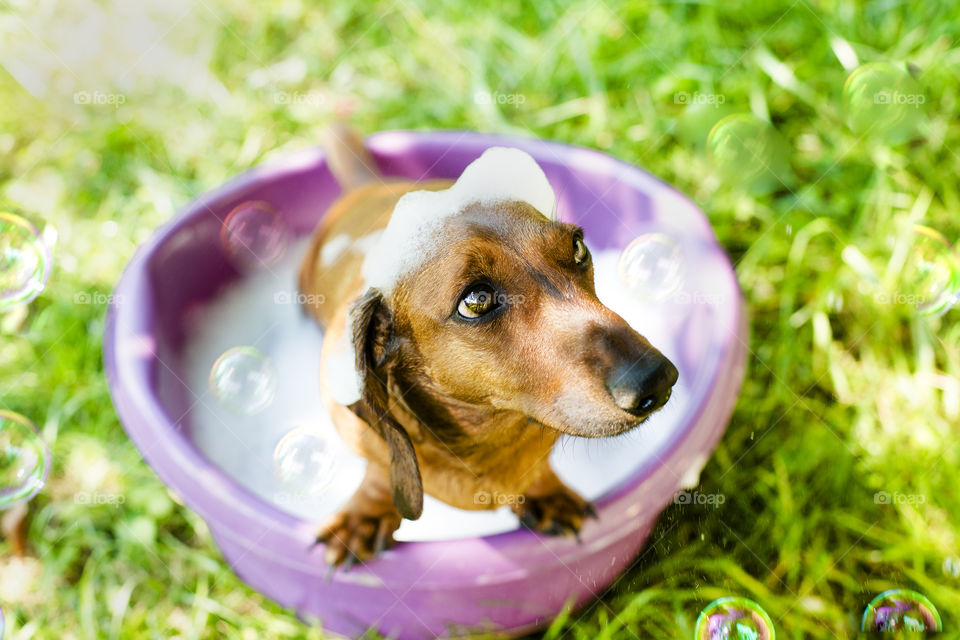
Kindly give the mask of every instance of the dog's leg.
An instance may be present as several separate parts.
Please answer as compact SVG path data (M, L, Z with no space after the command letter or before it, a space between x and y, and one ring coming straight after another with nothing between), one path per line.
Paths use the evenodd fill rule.
M393 502L389 472L376 463L369 462L360 486L341 511L323 523L317 535L317 542L326 543L325 560L331 566L351 566L355 563L367 561L383 550L394 544L393 533L400 525L402 519Z
M579 532L585 517L596 517L596 513L592 505L563 483L549 467L549 463L544 461L544 469L536 480L526 491L523 496L523 502L516 502L511 507L525 527L550 535L572 535L579 539Z

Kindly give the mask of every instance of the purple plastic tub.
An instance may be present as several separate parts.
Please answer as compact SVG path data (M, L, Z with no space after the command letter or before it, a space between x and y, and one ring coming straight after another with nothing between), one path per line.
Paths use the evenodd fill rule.
M295 153L274 164L254 169L194 201L135 254L117 287L115 299L124 301L109 309L104 342L105 369L116 410L131 439L162 480L208 523L212 534L233 570L255 589L336 633L356 637L371 628L399 640L464 634L481 630L517 635L549 623L565 606L589 603L634 562L658 515L678 491L693 481L723 433L739 392L745 363L747 325L741 297L732 268L702 211L680 193L642 170L595 151L544 141L462 132L382 132L366 140L384 175L417 179L454 178L489 145L516 146L532 154L557 190L559 218L582 225L591 249L622 248L639 233L663 232L680 241L687 256L687 273L710 274L710 291L688 291L676 319L680 376L689 382L692 399L672 436L622 484L596 501L600 520L587 522L579 543L520 530L491 536L456 540L402 543L371 563L327 579L321 547L311 548L316 524L293 517L248 492L199 453L188 438L191 395L182 382L183 317L238 275L219 249L220 222L236 205L252 199L272 203L297 234L307 234L340 192L319 149Z

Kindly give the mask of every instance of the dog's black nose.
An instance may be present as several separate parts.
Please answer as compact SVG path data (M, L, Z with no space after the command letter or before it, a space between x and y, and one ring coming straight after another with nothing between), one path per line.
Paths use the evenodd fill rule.
M660 408L669 400L672 388L678 378L678 372L675 366L664 356L656 352L649 352L638 360L626 362L613 370L608 380L607 387L616 405L631 414L639 416L648 414Z

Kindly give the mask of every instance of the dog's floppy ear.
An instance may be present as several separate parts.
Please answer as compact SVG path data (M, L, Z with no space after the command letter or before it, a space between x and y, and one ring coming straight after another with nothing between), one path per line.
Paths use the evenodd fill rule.
M352 338L361 385L361 399L348 407L383 437L387 444L391 458L390 473L394 503L403 518L416 519L422 514L423 494L422 481L414 448L408 434L388 411L387 375L396 355L396 346L392 316L378 290L370 288L352 304L349 312Z

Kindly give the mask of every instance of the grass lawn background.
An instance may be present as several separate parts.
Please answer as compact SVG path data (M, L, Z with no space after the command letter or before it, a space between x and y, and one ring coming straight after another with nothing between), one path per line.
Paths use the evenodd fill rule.
M877 291L898 291L890 252L918 221L960 238L960 46L960 9L949 2L626 2L540 3L390 0L367 3L145 2L136 4L163 24L149 43L87 43L104 51L91 59L59 46L91 27L80 23L99 6L115 17L126 3L80 2L38 20L46 5L4 0L0 4L0 62L9 69L9 51L45 40L60 56L32 56L30 64L48 64L49 88L37 98L0 68L0 206L48 226L55 260L48 288L27 308L0 316L0 405L34 420L55 452L49 484L32 502L28 558L14 558L0 542L0 600L11 639L44 638L321 638L325 635L247 587L225 566L202 520L174 502L122 431L108 396L100 354L106 298L136 247L191 198L272 157L316 144L337 112L349 112L358 129L463 129L524 134L602 149L676 184L705 210L735 266L751 312L750 362L744 388L728 431L702 475L699 492L725 495L723 505L673 505L663 513L641 558L601 599L551 625L547 638L691 638L698 612L717 596L740 595L759 601L774 620L778 639L852 637L868 600L885 589L902 586L923 592L940 610L948 637L960 637L960 580L942 569L946 558L960 554L960 419L957 402L960 367L960 310L935 318L917 316L908 305L887 304ZM910 64L925 99L915 139L894 143L877 132L850 129L842 95L853 52L857 63ZM769 118L790 148L778 189L754 193L712 165L705 145L709 127L724 114L739 112ZM175 62L180 49L208 59L209 78ZM80 504L78 491L124 496L122 506ZM678 92L723 96L722 106L680 104ZM123 105L84 103L75 93L123 96ZM104 30L119 41L132 32L118 16ZM877 505L879 491L922 498ZM858 254L879 274L876 284L863 275ZM110 54L113 46L140 48L138 55Z

